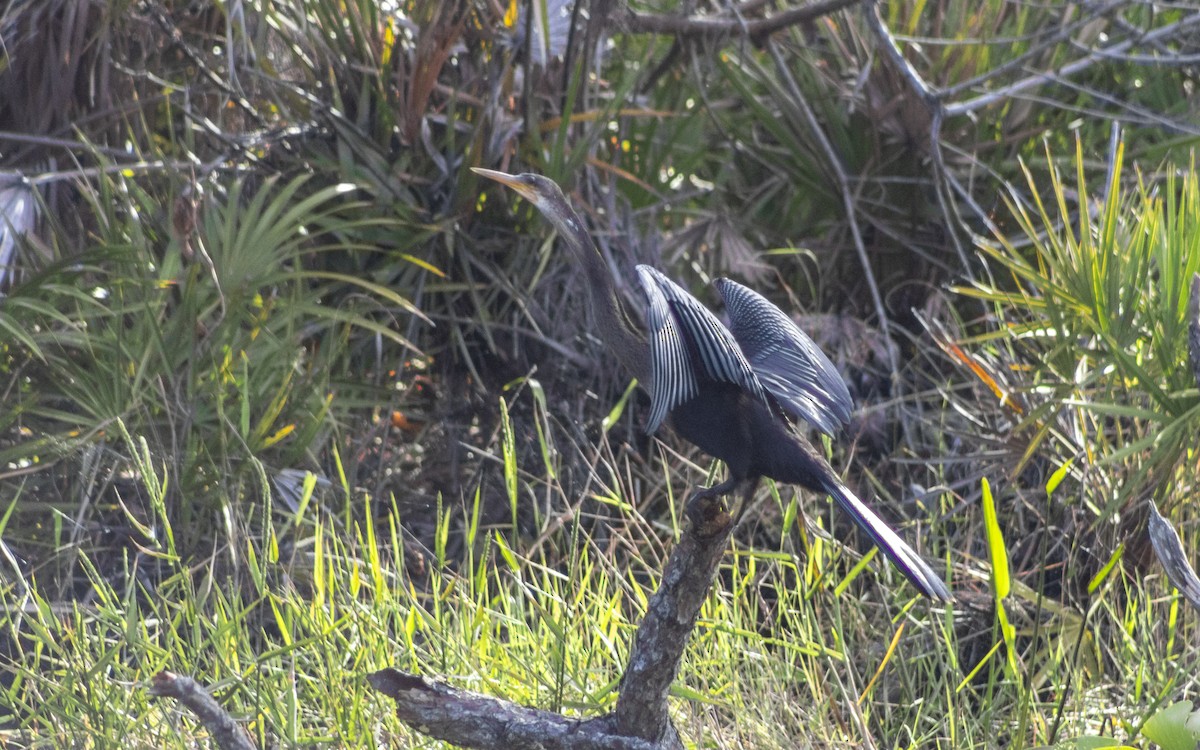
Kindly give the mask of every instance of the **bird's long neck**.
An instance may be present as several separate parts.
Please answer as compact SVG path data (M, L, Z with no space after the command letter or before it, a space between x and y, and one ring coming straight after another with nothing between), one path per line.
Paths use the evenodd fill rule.
M597 333L608 350L615 354L628 375L636 378L643 384L648 384L650 373L648 344L645 338L636 327L622 301L603 258L593 243L589 240L580 253L587 281L590 298L598 329Z

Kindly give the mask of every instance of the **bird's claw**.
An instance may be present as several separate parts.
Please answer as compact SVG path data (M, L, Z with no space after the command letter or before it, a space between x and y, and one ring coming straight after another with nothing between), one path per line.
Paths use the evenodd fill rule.
M714 536L731 523L732 517L725 509L720 496L708 490L702 490L695 493L685 504L684 512L691 524L694 531L701 537L707 537Z

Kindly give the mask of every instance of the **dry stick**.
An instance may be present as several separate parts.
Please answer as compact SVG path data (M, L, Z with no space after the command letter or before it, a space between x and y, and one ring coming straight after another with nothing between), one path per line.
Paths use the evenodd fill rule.
M0 131L0 142L12 142L30 144L53 148L61 148L65 150L80 150L99 153L112 158L125 158L129 156L129 151L123 148L116 148L106 147L93 143L85 143L81 141L54 137L46 135L15 132L11 131Z
M958 231L953 231L952 226L966 227L967 223L963 219L956 202L950 200L949 194L952 175L946 167L940 140L940 133L945 111L939 106L934 106L932 113L930 131L930 153L932 157L934 173L934 188L940 210L947 219L947 233L950 237L960 261L962 271L968 280L974 282L976 278ZM976 206L972 199L969 205Z
M396 714L403 722L434 738L469 748L516 748L606 750L682 750L683 744L669 717L667 699L689 637L702 606L709 593L734 526L733 519L716 498L689 505L687 512L690 523L663 569L662 580L637 631L614 714L590 720L572 719L553 712L519 706L502 700L462 690L391 668L367 676L372 687L396 700ZM752 496L758 482L748 483L742 504Z
M856 251L869 289L879 322L879 326L886 339L890 371L894 380L899 374L896 346L892 339L888 315L880 292L871 269L868 255L858 222L854 196L851 190L850 182L840 158L825 133L774 43L768 40L765 45L771 56L781 77L792 97L792 102L800 112L826 156L829 165L835 176Z
M752 38L760 38L790 26L808 22L856 4L862 0L823 0L818 2L778 13L768 17L747 22L740 18L656 15L640 13L628 9L614 14L618 27L627 32L643 33L670 34L680 38L691 37L706 37L742 33Z
M568 346L549 337L544 333L536 328L528 328L509 323L490 322L485 325L495 329L507 331L529 339L554 351L556 355L575 366L582 367L593 367L595 363ZM440 321L452 324L478 323L480 321L452 315L430 314L429 319L434 322ZM527 312L523 306L521 312Z
M1086 105L1073 105L1070 110L1082 117L1091 117L1103 120L1111 120L1118 124L1127 122L1132 125L1155 126L1163 129L1169 133L1179 135L1186 134L1195 135L1200 134L1200 124L1193 122L1195 118L1190 111L1178 119L1138 105L1106 90L1078 83L1066 78L1051 77L1051 83L1087 98L1093 103ZM1023 96L1024 101L1035 103L1045 102L1052 106L1061 106L1062 102L1051 97L1031 93ZM1099 105L1113 105L1119 110L1114 112L1099 109ZM1174 64L1176 60L1164 61L1164 65Z
M936 108L939 103L939 93L927 84L906 58L888 29L880 13L877 0L872 0L865 15L868 23L879 39L881 49L891 62L896 71L902 75L922 101L932 108Z
M149 15L166 35L170 43L179 49L186 58L202 72L204 76L260 126L266 127L268 121L249 100L235 89L207 64L200 52L185 42L183 34L174 23L165 9L159 4L154 4L150 9Z
M1097 49L1077 60L1066 64L1055 70L1032 75L996 90L956 104L946 105L946 116L956 116L966 114L986 107L1027 89L1081 72L1100 62L1104 62L1113 56L1121 53L1137 44L1152 44L1164 38L1178 33L1200 24L1200 12L1196 12L1175 22L1150 31L1135 39L1128 39L1103 48Z
M1086 26L1099 18L1113 15L1115 11L1130 4L1130 0L1114 0L1087 13L1083 13L1075 20L1065 24L1052 33L1043 35L1029 40L1030 46L1027 50L973 77L938 90L941 100L950 99L979 85L994 80L1007 73L1019 70L1026 70L1025 66L1032 61L1045 55L1058 45L1069 40Z
M957 252L963 272L969 280L974 280L972 265L958 235L951 227L965 225L958 213L956 204L949 199L945 186L949 172L946 168L940 140L940 133L945 114L945 110L936 91L927 84L903 54L880 14L878 3L873 1L865 11L866 20L878 39L879 45L892 66L908 83L931 113L929 138L935 178L935 189L939 206L946 220L949 235Z
M687 511L691 524L672 553L664 569L659 588L649 601L646 615L638 628L616 707L617 729L623 734L633 735L672 747L682 747L668 714L667 698L670 686L676 677L686 643L717 573L717 569L735 525L732 517L720 507L720 500L708 498L698 503L689 503ZM754 481L747 484L742 501L743 508L751 499L759 483Z
M880 15L877 0L872 0L865 18L879 40L881 49L916 94L931 110L930 148L936 174L949 179L950 173L945 169L940 134L941 125L947 117L964 115L988 106L1029 88L1046 83L1054 83L1123 52L1136 44L1150 45L1200 23L1200 12L1134 38L1097 50L1054 71L1035 74L996 90L963 102L946 104L945 100L969 86L976 85L1007 71L1027 57L1011 61L987 73L950 88L939 90L927 84L903 54ZM1078 21L1046 40L1046 44L1064 41L1078 28ZM953 223L954 216L949 203L939 188L938 199L949 226ZM956 233L951 232L965 272L970 278L972 271ZM1125 0L1117 0L1101 7L1100 12L1109 13L1126 4ZM971 200L970 204L989 227L992 223Z
M1172 585L1179 590L1193 607L1200 610L1200 580L1190 562L1186 551L1177 532L1170 522L1161 515L1154 501L1149 500L1150 514L1147 529L1154 551L1163 566Z
M211 734L218 747L222 750L258 750L244 728L224 710L218 702L198 683L190 677L175 674L168 671L162 671L154 676L148 692L153 696L174 698L192 711Z
M59 182L91 179L108 174L118 174L126 172L186 172L197 167L194 162L183 160L157 160L146 162L107 165L103 167L83 168L70 170L41 172L33 176L27 176L20 172L0 171L0 177L13 178L22 181L31 186L37 186ZM215 169L227 160L223 155L219 160L200 165L204 169Z
M993 91L959 103L944 104L945 100L966 89L992 79L1024 63L1034 50L974 78L945 89L937 90L927 84L908 61L884 23L879 13L877 0L872 0L867 20L880 39L882 48L897 69L909 82L916 93L930 106L943 108L943 117L959 116L984 108L1029 88L1073 75L1123 52L1136 44L1152 44L1200 22L1200 12L1178 21L1104 48L1092 50L1088 55L1064 65L1057 70L1034 74ZM1052 44L1066 41L1086 21L1080 20L1047 39L1040 45L1037 51L1043 50ZM1088 23L1099 14L1108 14L1129 3L1125 0L1117 0L1103 6L1086 18Z
M1046 83L1054 83L1122 53L1137 44L1151 45L1200 23L1200 11L1178 21L1106 47L1093 50L1082 58L1066 64L1057 69L1034 74L993 91L962 102L946 104L945 100L970 86L977 85L1008 71L1017 61L1011 61L961 84L942 90L929 86L906 58L880 16L877 0L871 0L866 19L880 40L883 51L921 99L936 112L940 107L942 118L964 115L986 107L1027 89ZM1069 26L1046 42L1064 42L1077 27ZM1102 7L1099 12L1107 13L1129 3L1124 0L1117 0Z

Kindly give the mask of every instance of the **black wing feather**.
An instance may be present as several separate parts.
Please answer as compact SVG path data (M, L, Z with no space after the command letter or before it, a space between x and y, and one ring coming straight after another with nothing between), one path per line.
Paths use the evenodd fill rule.
M652 275L642 271L646 266L639 266L637 270L648 301L646 312L651 365L651 381L649 388L651 399L651 412L646 429L647 434L655 433L675 406L695 396L698 391L698 385L688 358L687 349L669 304Z
M845 383L832 363L814 342L779 308L751 289L723 277L714 283L725 303L730 321L730 329L745 357L764 386L786 411L805 420L830 436L850 420L852 401Z
M736 385L764 403L769 404L767 392L731 334L712 313L690 294L655 269L640 264L636 269L648 300L647 317L651 355L651 386L652 412L646 431L654 433L670 411L696 395L699 376Z

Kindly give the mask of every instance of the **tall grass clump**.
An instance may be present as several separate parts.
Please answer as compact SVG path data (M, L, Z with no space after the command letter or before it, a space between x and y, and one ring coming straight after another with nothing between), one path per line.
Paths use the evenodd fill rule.
M1013 229L979 245L990 267L987 277L956 292L984 303L985 316L972 323L978 328L943 346L978 388L945 390L948 403L998 432L960 437L987 454L980 466L992 465L992 490L982 492L982 501L994 507L987 529L975 527L968 549L996 561L996 540L1006 539L1011 578L1005 601L998 601L990 651L981 661L977 648L964 664L977 682L989 669L1020 686L1013 713L1038 742L1052 743L1074 733L1136 736L1145 719L1186 691L1192 623L1181 616L1179 598L1166 596L1145 531L1147 498L1168 509L1181 528L1190 529L1195 516L1186 499L1197 489L1193 443L1200 400L1187 350L1188 290L1200 264L1200 189L1194 164L1125 178L1122 149L1116 149L1105 184L1094 190L1081 166L1070 180L1052 167L1048 184L1027 170L1026 189L1007 195ZM1131 706L1128 714L1091 726L1078 720L1103 704ZM1199 540L1186 532L1184 546L1194 550Z
M112 428L133 461L129 471L151 506L144 544L122 556L128 575L111 579L86 550L78 557L94 595L88 602L56 603L52 570L12 579L0 626L10 640L4 652L6 722L16 738L37 738L59 744L188 747L204 732L173 704L149 696L149 681L161 669L190 675L209 687L232 714L241 719L259 745L321 743L363 747L382 736L395 743L416 740L368 690L363 674L391 665L527 704L585 716L612 710L633 629L658 581L656 560L639 557L632 541L660 534L619 492L600 490L614 509L615 536L602 543L584 533L584 517L576 516L538 539L524 539L485 524L479 495L464 512L450 507L439 517L431 548L414 545L398 523L404 512L395 504L384 514L345 484L331 489L355 510L349 517L328 512L309 487L294 511L281 510L237 552L237 565L192 565L182 552L183 534L167 510L169 480L144 437L129 433L119 420ZM821 627L824 607L838 600L830 581L819 588L794 585L801 578L788 556L745 549L730 558L727 589L714 589L677 690L679 712L700 736L779 748L807 735L815 714L829 737L843 736L829 721L848 696L827 677L859 662L844 650L861 648L872 631L854 610L837 614L832 633ZM533 484L568 502L552 473L540 472L519 478L520 492ZM894 633L906 643L931 643L919 621ZM930 669L938 648L899 663L901 669ZM909 722L913 713L894 709L891 721ZM815 709L806 709L814 690L821 697ZM865 696L885 689L877 677Z
M1012 348L1014 355L1029 366L1022 383L1030 410L1018 426L1062 460L1079 459L1080 471L1103 466L1084 498L1098 523L1108 522L1149 494L1172 509L1195 487L1189 448L1200 412L1187 346L1187 309L1191 278L1200 268L1200 196L1194 164L1180 169L1165 168L1162 175L1139 176L1131 188L1124 185L1120 151L1100 194L1090 191L1081 169L1069 188L1058 171L1044 191L1030 175L1028 197L1010 196L1010 206L1024 242L1002 237L981 247L995 265L995 283L960 290L990 303L1001 327L976 339Z

